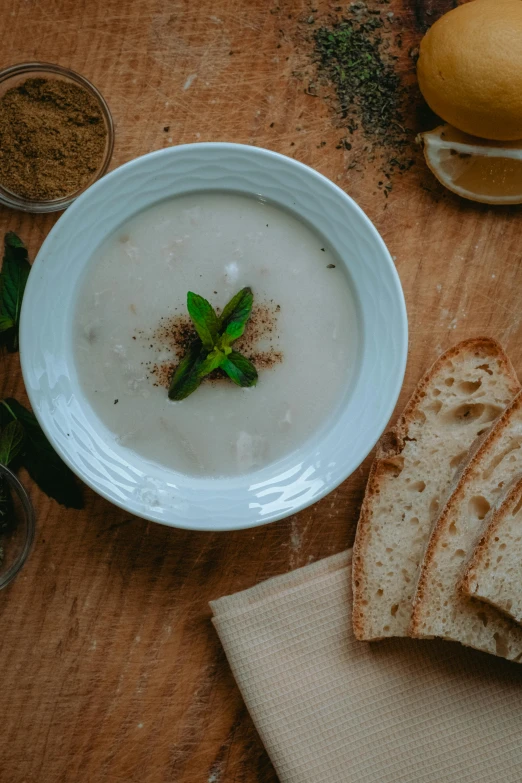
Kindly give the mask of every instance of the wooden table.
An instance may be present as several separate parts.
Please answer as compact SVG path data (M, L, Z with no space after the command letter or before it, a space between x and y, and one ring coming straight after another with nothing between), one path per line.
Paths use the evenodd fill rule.
M277 779L244 706L211 623L208 601L341 550L351 544L369 465L368 459L338 490L313 507L280 523L250 531L212 535L178 531L130 517L86 489L84 511L66 511L30 486L37 513L37 535L33 553L21 574L0 596L0 783L103 783L107 782L174 783L271 783ZM410 328L410 356L400 404L404 403L420 374L440 352L460 339L485 333L501 340L522 372L520 285L522 251L516 209L488 208L460 200L438 187L418 155L412 170L396 178L388 200L377 186L378 172L371 164L348 169L354 151L338 148L342 130L329 103L304 92L313 69L309 37L312 26L323 23L338 1L274 0L3 0L2 11L3 35L0 66L30 60L54 61L84 74L100 88L112 108L117 130L113 167L149 151L179 143L222 140L254 144L283 152L316 168L351 193L375 223L395 258L407 300ZM442 12L456 4L450 0L392 0L387 8L398 16L406 50L417 45L424 29ZM19 232L34 255L56 218L0 210L0 229ZM25 397L17 355L1 357L1 394ZM400 62L406 80L413 81L414 62L406 56Z

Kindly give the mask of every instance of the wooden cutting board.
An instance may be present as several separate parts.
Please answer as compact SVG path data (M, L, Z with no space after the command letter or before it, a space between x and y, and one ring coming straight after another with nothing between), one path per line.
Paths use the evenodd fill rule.
M341 550L351 544L370 460L339 488L317 505L285 521L251 531L215 535L175 531L131 517L85 489L86 507L82 512L65 511L28 484L37 510L37 534L33 554L17 580L0 595L0 783L95 783L135 781L141 783L270 783L277 780L241 699L210 621L208 601ZM490 208L465 202L442 190L414 151L415 165L406 173L395 176L388 199L378 185L379 171L368 155L352 169L355 153L339 143L344 133L334 102L309 94L309 79L314 77L310 31L339 14L337 2L290 0L4 0L2 7L3 35L0 66L31 60L54 61L83 73L100 88L110 105L117 126L113 167L152 150L186 142L226 140L263 146L297 158L331 178L357 200L381 232L395 260L405 292L410 324L410 355L400 406L436 355L460 339L485 333L500 339L522 374L520 209ZM404 44L399 66L407 83L415 82L412 52L427 26L456 3L451 0L391 0L384 10L394 14ZM0 229L19 232L34 256L56 217L25 215L1 209ZM1 357L1 394L25 397L17 355ZM428 130L420 98L411 105L409 122Z

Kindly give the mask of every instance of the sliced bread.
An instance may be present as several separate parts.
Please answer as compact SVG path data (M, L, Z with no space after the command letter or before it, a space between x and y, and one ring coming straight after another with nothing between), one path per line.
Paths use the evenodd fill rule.
M463 341L441 356L421 380L395 426L380 441L370 475L358 525L353 556L353 625L356 639L374 640L386 637L407 635L411 617L412 603L419 567L432 526L454 476L477 436L486 431L520 389L513 367L499 344L487 337Z
M426 551L415 596L410 631L412 636L423 638L437 637L460 642L465 645L519 662L522 662L522 627L487 604L472 599L462 593L460 587L465 565L487 525L486 515L496 503L509 483L522 475L522 392L514 400L489 432L463 471L454 490L445 504L437 521Z
M469 596L478 598L492 605L518 622L522 624L522 479L513 485L502 503L491 515L484 533L471 558L461 583L461 590Z

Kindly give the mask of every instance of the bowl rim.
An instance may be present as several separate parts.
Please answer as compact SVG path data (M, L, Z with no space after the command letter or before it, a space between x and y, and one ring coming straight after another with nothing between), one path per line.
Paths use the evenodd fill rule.
M74 193L57 199L38 201L26 198L7 189L0 183L0 204L18 210L35 214L41 214L62 211L68 207L107 172L113 155L115 140L115 131L113 118L108 105L104 97L91 81L81 74L61 65L39 61L15 63L0 70L0 87L10 79L24 74L37 73L58 76L75 82L87 90L98 102L103 116L107 131L107 145L100 166L96 173L92 182Z
M391 384L387 386L386 403L378 419L378 426L362 452L357 454L357 463L344 470L342 476L334 482L324 482L321 489L316 492L311 499L299 502L292 508L268 513L264 516L246 520L240 523L210 524L212 510L208 514L208 522L195 524L190 518L178 518L174 521L160 517L152 511L137 510L125 501L121 501L102 486L89 478L70 457L66 448L54 437L52 417L44 416L38 405L38 391L32 387L32 369L26 348L30 340L30 318L28 314L31 303L31 275L22 306L20 334L20 351L22 370L31 404L42 428L58 453L77 475L98 494L128 512L145 519L181 529L214 532L253 528L286 518L317 502L350 476L368 455L382 434L393 412L403 383L408 351L408 327L406 306L399 276L387 247L373 224L354 200L331 180L305 164L274 151L248 145L225 142L201 142L170 147L145 154L126 163L92 185L70 208L54 227L44 242L35 261L37 268L43 260L63 220L69 221L82 211L85 200L92 202L101 188L105 188L118 178L149 161L160 161L171 156L177 158L186 154L203 152L219 156L224 153L258 156L295 168L301 175L318 181L354 212L380 250L380 262L386 264L390 279L391 292L398 315L396 325L399 341L396 350L395 372ZM181 475L193 484L204 483L199 477L173 473L173 477ZM246 482L256 473L248 473L234 478ZM227 479L207 479L207 481L226 483ZM257 488L262 485L250 483L251 487ZM155 204L165 197L157 196ZM124 220L132 216L130 212ZM231 189L216 187L223 190Z
M23 548L19 556L4 575L0 577L0 589L5 588L16 576L22 568L26 561L30 553L34 539L35 533L35 517L34 508L27 491L18 478L15 473L6 466L0 463L0 477L4 477L17 494L23 507L25 519L26 531L26 535Z

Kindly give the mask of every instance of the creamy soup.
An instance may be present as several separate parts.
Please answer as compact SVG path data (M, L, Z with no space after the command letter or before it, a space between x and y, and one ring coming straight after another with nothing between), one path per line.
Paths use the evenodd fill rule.
M131 218L100 246L84 274L77 301L74 338L77 369L86 399L117 440L146 459L185 473L220 477L243 473L271 463L301 446L334 413L345 393L356 365L358 337L355 307L346 273L323 239L288 211L254 198L228 193L218 192L183 196L163 201ZM227 379L207 380L188 398L177 403L167 399L168 379L182 352L175 340L186 328L186 297L189 290L205 297L219 310L244 286L253 288L255 308L240 349L258 366L259 382L254 388L239 388Z

